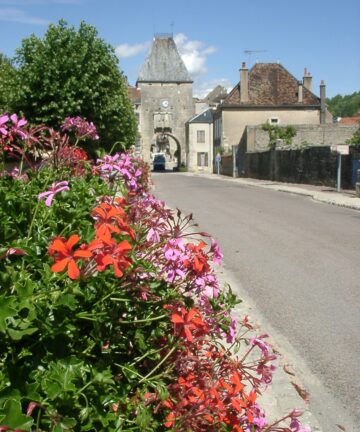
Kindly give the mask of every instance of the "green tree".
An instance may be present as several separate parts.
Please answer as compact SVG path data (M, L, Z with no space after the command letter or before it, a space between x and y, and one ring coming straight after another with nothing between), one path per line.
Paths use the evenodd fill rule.
M347 117L354 116L360 109L360 91L354 93L350 95L337 95L332 98L327 100L328 109L334 116L339 117Z
M355 146L360 146L360 125L359 123L359 128L355 131L354 135L348 140L347 141L348 144L357 145Z
M17 74L16 70L13 65L11 60L7 58L4 54L0 53L0 114L3 112L8 112L12 111L13 104L16 91L16 80Z
M44 123L50 126L59 127L66 116L74 116L79 115L95 123L100 136L100 145L107 149L111 148L115 142L119 142L128 147L134 143L137 131L136 120L131 103L128 97L126 80L118 67L118 61L113 48L98 37L97 30L92 26L82 22L78 30L73 26L68 26L66 21L62 20L56 25L50 25L43 39L33 35L23 40L22 45L17 51L16 61L19 67L19 82L16 106L17 111L22 111L31 122L38 123Z

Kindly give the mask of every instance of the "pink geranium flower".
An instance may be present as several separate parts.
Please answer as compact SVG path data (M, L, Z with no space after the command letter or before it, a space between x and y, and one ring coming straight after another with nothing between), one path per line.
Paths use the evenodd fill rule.
M0 117L0 133L4 136L6 136L8 133L7 129L3 126L9 121L9 116L7 115L3 115L1 116Z
M46 206L51 206L53 198L54 198L55 194L65 190L71 190L68 186L68 182L66 181L60 181L62 182L57 182L51 185L51 187L49 191L43 192L38 195L38 200L45 199L46 199L45 202Z
M86 139L86 138L98 141L99 137L97 133L96 126L91 122L89 122L79 116L75 117L65 117L64 123L61 127L62 131L70 131L74 132L77 139Z
M10 118L13 124L11 129L14 134L19 136L22 139L26 139L27 137L27 133L23 130L21 129L27 124L27 120L23 119L18 119L17 114L13 113Z

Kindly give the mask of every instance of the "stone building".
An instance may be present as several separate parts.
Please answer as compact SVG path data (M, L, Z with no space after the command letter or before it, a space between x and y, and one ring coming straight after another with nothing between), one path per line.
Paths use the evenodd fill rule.
M135 152L137 156L141 156L140 130L140 116L141 98L141 94L139 89L130 85L128 85L128 95L133 107L134 113L137 120L138 126L138 134L137 139L135 143Z
M195 172L212 173L213 171L213 110L210 108L196 115L186 123L186 138L187 146L186 150L187 154L187 167L189 171Z
M306 124L306 125L332 123L332 115L327 111L325 103L325 86L323 82L320 86L320 98L312 92L312 77L306 69L302 81L298 80L279 63L257 63L249 71L244 62L240 71L240 81L218 107L214 117L214 141L215 147L221 147L226 151L230 150L234 145L238 145L244 133L246 126L268 123L279 126Z
M155 36L150 52L141 69L137 81L136 86L141 95L141 102L139 110L139 125L141 154L146 161L151 162L155 153L165 153L168 169L186 162L186 153L185 124L195 113L192 89L193 82L178 51L172 35L166 34L161 34Z

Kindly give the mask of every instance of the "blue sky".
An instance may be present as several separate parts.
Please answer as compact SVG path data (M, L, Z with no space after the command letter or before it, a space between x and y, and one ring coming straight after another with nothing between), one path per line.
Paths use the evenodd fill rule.
M360 0L299 0L184 0L180 1L162 0L0 0L0 51L12 57L24 38L33 33L41 37L45 32L49 23L56 23L61 17L77 27L82 20L97 27L100 37L115 47L120 60L120 67L128 77L130 83L135 84L138 72L145 59L155 33L173 33L180 52L194 80L194 93L200 97L219 83L230 88L239 81L239 67L244 60L250 66L257 62L279 62L297 78L301 80L305 66L313 76L313 92L319 94L320 80L326 80L328 97L360 91ZM245 54L245 50L258 52Z

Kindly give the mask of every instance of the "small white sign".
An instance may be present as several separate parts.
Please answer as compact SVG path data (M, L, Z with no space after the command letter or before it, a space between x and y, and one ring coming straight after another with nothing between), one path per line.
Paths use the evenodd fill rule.
M338 154L345 155L349 155L349 145L339 145L338 144L337 149Z
M341 155L349 155L349 145L331 145L330 150L331 148L331 152L335 152Z

